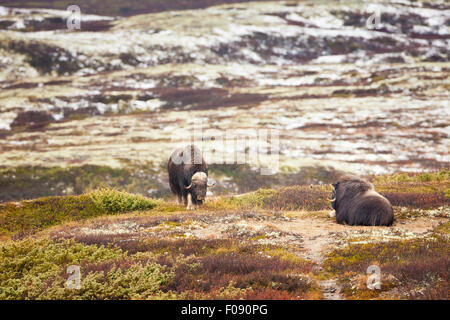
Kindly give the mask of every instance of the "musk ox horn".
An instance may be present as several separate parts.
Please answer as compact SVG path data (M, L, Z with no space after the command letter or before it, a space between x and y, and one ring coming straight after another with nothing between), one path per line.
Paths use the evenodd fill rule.
M189 186L185 187L185 189L190 189L192 186L192 182Z
M329 202L332 202L336 200L336 197L332 199L328 199Z

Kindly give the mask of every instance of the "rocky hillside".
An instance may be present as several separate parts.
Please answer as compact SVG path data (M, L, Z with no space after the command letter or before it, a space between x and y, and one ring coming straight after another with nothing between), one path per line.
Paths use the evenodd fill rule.
M55 168L66 177L81 166L83 174L101 175L102 169L113 173L97 183L120 187L125 190L152 195L167 195L167 181L163 168L170 153L194 126L193 118L203 119L203 128L217 130L235 129L248 130L263 128L278 130L280 144L267 146L280 154L280 169L276 175L261 180L254 172L262 164L252 158L245 168L217 164L213 176L221 182L218 192L246 192L264 186L331 182L337 172L351 172L362 175L441 169L449 166L449 11L447 2L379 1L368 5L357 1L323 2L311 1L262 1L214 5L200 10L169 11L148 9L138 12L160 12L126 17L98 15L100 11L82 8L81 30L68 31L63 20L68 13L52 9L0 8L0 162L5 169L0 187L25 185L44 178L29 172L47 174ZM52 179L46 194L70 194L84 191L85 182ZM207 147L206 157L210 163L223 159L230 151L225 146ZM368 29L366 21L375 12L381 13L375 29ZM129 175L144 177L134 184L130 182ZM247 146L243 145L236 152L244 155ZM33 195L35 191L24 192L25 197ZM242 174L253 179L238 179ZM255 144L250 135L248 145Z

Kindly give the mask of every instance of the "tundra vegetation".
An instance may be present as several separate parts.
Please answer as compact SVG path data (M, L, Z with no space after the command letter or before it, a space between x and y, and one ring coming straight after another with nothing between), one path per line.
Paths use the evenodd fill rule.
M21 1L17 11L18 1L2 1L0 8L0 299L448 299L450 190L449 125L449 5L444 1L370 1L381 11L381 25L369 31L365 21L372 13L363 1L275 1L165 0L127 1L90 1L82 6L81 30L68 31L63 20L67 12L37 8L65 9L70 1ZM212 142L204 141L210 177L217 183L200 210L188 213L170 193L166 166L168 157L193 129L193 120L203 119L203 132ZM395 220L392 227L370 227L339 225L329 216L332 185L344 173L365 177L393 206ZM252 133L261 128L279 130L279 144L267 146L279 152L279 173L261 176L258 161L250 158L245 165L225 164L222 152L229 153L208 130L223 132L230 128L245 129ZM68 265L80 265L82 289L72 291L65 286ZM365 286L368 265L379 265L382 277L381 290L370 290ZM244 156L257 141L251 133L236 152Z
M334 298L351 299L448 299L450 197L445 194L450 185L449 169L433 173L375 176L371 178L376 188L383 186L395 191L401 185L400 194L413 199L423 180L435 187L427 189L429 195L443 195L443 200L430 201L426 209L416 207L411 199L394 206L395 220L393 227L354 227L336 224L327 214L331 208L327 198L331 195L332 185L293 186L259 190L241 195L214 197L192 214L173 200L156 200L115 190L99 189L77 196L54 196L1 204L0 297L4 299L284 299L330 299L329 292L336 290ZM380 290L369 290L366 285L368 266L376 264L382 269L382 285ZM68 265L79 265L81 269L81 290L68 289L65 284L70 275L66 272Z

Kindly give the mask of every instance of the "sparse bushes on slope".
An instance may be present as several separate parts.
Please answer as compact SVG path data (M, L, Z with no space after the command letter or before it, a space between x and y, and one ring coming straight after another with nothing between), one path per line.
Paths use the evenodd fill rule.
M107 248L102 246L86 245L72 241L53 242L49 240L26 240L17 242L10 242L0 247L0 299L148 299L157 294L159 287L172 277L171 273L164 271L160 265L151 263L131 261L127 264L118 263L127 259L127 254L115 247ZM65 284L69 276L66 272L68 265L81 265L81 289L75 290L65 288ZM102 268L109 261L114 266L108 269ZM95 265L101 265L96 270Z
M114 190L102 189L78 196L46 197L28 201L23 201L19 203L8 203L0 204L0 235L7 235L16 233L25 234L67 221L84 219L98 216L104 214L115 214L128 211L152 209L157 205L157 201L137 195L130 194Z
M169 192L169 187L161 185L157 180L155 176L155 172L151 164L142 165L123 168L112 168L107 166L85 165L81 166L63 167L22 166L14 167L0 168L0 201L12 201L50 196L67 195L78 195L90 190L101 188L117 188L121 190L133 193L148 194L148 190L156 190L155 196L160 196Z
M309 294L313 294L310 290L314 291L314 285L311 280L304 276L293 275L291 273L310 272L312 264L308 266L281 260L277 257L270 258L250 252L231 252L233 253L215 254L193 259L179 266L175 270L175 276L172 282L169 283L168 289L176 292L184 293L189 298L203 296L203 298L209 298L214 292L232 284L234 288L246 290L246 295L255 296L263 293L271 289L275 291L280 295L284 295L285 299L305 298ZM246 296L241 296L237 298L243 298Z
M178 240L176 241L164 241L164 252L157 261L161 264L171 266L175 275L173 279L166 284L165 289L178 294L181 297L189 299L215 299L219 298L238 299L244 298L249 299L260 297L287 299L311 298L320 296L314 282L307 276L312 270L314 263L301 258L284 249L274 246L251 245L229 240ZM186 251L179 245L185 245L192 249Z
M304 167L300 169L286 168L274 175L261 175L259 170L256 170L248 165L228 164L211 164L209 167L210 173L219 177L225 176L229 179L228 183L233 183L236 187L236 193L242 193L254 191L261 188L273 188L276 186L283 186L306 185L324 183L330 183L336 181L341 173L333 168L322 167L318 166ZM221 185L218 185L216 191L220 189Z
M124 168L113 168L106 166L88 165L63 167L22 166L14 167L0 167L0 201L14 201L48 196L69 195L78 195L90 190L101 188L114 188L132 193L147 194L151 191L152 196L159 197L170 195L170 190L168 185L160 181L159 174L161 169L165 173L166 167L158 167L153 163L135 164L130 163ZM337 179L339 172L332 169L321 167L304 167L297 171L287 170L271 176L264 176L247 165L227 165L211 164L210 169L210 175L220 180L225 177L224 183L218 183L214 190L215 194L243 193L257 190L259 188L268 188L276 186L306 185L306 184L331 183Z
M10 242L0 247L0 299L35 299L39 297L59 272L69 265L79 263L82 261L102 261L122 256L120 249L107 249L103 247L92 246L88 246L70 241L55 243L50 240L36 240L28 239L28 240L17 242Z
M382 194L388 199L393 206L398 206L415 208L426 209L434 208L447 205L450 205L450 198L448 198L442 193L438 194L405 193L383 192Z
M450 205L450 169L443 169L438 172L409 174L405 173L381 176L375 176L372 180L377 191L387 198L393 206L399 206L422 209L436 208L443 206Z
M411 173L402 173L390 175L385 175L375 176L372 181L375 184L380 184L398 182L442 182L450 180L450 169L443 169L437 172Z
M224 200L226 204L240 208L247 209L257 208L281 210L308 210L313 211L330 209L330 205L328 199L331 195L331 187L326 185L317 185L313 186L299 186L285 187L277 189L261 189L255 192L239 196L229 198Z
M448 299L449 285L448 281L450 266L450 259L448 255L450 251L450 242L448 237L435 234L435 237L410 240L401 240L384 243L351 244L342 249L335 250L329 253L324 263L325 270L340 277L344 290L349 297L360 298L377 298L381 293L395 288L399 289L403 298L424 299ZM367 267L374 264L380 266L382 278L381 290L369 290L364 284L358 290L357 286L351 284L353 278L366 274Z
M66 279L62 277L57 278L55 285L42 294L41 298L48 299L66 299L101 300L146 299L157 298L160 293L160 286L172 278L172 274L167 272L162 271L161 266L149 263L145 264L135 263L125 270L116 267L106 272L101 271L88 273L83 279L80 290L68 290L64 288L64 283Z
M244 244L240 242L225 240L190 240L164 241L161 245L159 239L152 239L148 245L144 244L149 240L144 240L139 250L133 254L112 244L107 247L100 245L87 245L71 240L41 240L30 239L16 242L9 241L0 246L0 299L172 299L176 298L207 299L250 299L254 298L283 299L321 298L320 293L315 283L308 274L312 272L313 262L307 261L279 247ZM81 289L67 289L66 282L70 275L66 272L69 265L80 265L81 277ZM185 251L184 244L189 250Z

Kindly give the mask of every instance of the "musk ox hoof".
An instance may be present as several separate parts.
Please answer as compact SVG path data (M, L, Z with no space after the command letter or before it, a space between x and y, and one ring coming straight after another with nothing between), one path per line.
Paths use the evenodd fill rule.
M189 207L189 205L185 208L188 210L196 210L196 207L194 205L190 205Z
M336 216L336 212L334 210L329 212L329 216L330 218L334 218Z

